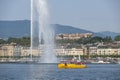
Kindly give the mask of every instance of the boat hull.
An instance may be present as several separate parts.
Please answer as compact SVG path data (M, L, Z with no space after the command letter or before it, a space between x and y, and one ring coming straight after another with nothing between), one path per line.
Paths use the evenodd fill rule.
M68 64L61 63L59 64L58 65L59 70L60 69L64 68L62 69L67 68L73 69L76 68L80 69L78 68L84 68L88 67L84 64Z

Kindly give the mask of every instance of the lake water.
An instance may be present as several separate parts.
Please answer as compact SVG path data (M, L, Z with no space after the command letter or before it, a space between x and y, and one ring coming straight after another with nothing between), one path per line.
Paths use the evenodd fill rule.
M0 80L120 80L120 64L87 64L88 68L84 69L58 69L56 64L9 64L5 63L7 64L0 64Z

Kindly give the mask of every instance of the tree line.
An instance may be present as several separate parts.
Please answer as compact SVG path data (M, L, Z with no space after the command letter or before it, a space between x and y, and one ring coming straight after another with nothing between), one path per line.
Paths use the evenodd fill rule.
M8 40L0 39L0 44L5 44L16 43L18 45L26 46L30 46L30 37L15 38L11 37L10 38L6 39Z
M114 39L113 39L109 36L107 36L103 38L98 36L85 38L86 37L81 38L77 40L64 39L60 40L55 40L55 42L59 44L72 43L70 44L74 43L79 44L84 44L95 43L100 42L109 43L115 41L120 41L120 35L117 36L116 35ZM14 38L12 37L8 38L7 40L1 39L0 40L0 44L5 44L16 43L18 45L26 46L30 46L30 37Z
M96 36L94 37L89 37L87 38L83 37L77 40L66 39L56 40L56 43L64 44L65 43L69 43L73 44L71 43L84 44L88 44L100 42L109 43L116 41L120 41L120 35L118 35L114 37L114 39L111 38L111 36L107 36L103 38L103 37Z

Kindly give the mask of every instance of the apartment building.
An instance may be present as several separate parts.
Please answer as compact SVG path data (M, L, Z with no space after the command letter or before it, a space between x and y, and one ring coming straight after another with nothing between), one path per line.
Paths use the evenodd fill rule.
M22 46L14 46L13 51L13 56L18 57L16 56L21 56L22 52L21 54L22 48Z
M56 49L56 55L60 56L71 55L83 55L84 53L83 54L83 49L79 48L80 49L76 48L68 48L64 49L63 48L59 49Z
M31 52L30 47L29 47L15 46L10 44L7 44L0 46L0 56L4 57L7 56L15 56L13 57L22 56L30 56ZM38 49L33 49L32 51L32 55L35 56L40 56L40 52L42 52Z
M101 46L93 46L89 47L89 54L93 55L97 55L95 54L100 55L120 55L120 48L116 48L108 46L103 45Z
M0 56L13 56L13 52L14 46L10 44L8 45L7 43L6 45L2 45L0 48Z
M31 55L31 51L30 47L23 47L21 51L21 56L30 56ZM40 50L36 48L37 49L32 49L32 56L40 56L40 52L42 52Z
M64 56L65 54L65 49L61 48L59 48L55 50L56 55L59 56Z
M0 56L4 56L2 48L2 46L0 46Z
M97 46L92 46L90 47L89 48L89 52L92 56L93 55L97 54Z

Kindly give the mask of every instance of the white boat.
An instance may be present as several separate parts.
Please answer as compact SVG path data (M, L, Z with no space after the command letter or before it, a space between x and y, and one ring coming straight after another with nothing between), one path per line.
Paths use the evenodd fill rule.
M94 63L103 64L107 64L111 62L105 62L101 60L97 61L93 61L90 63Z
M118 61L114 63L119 64L120 64L120 61Z

